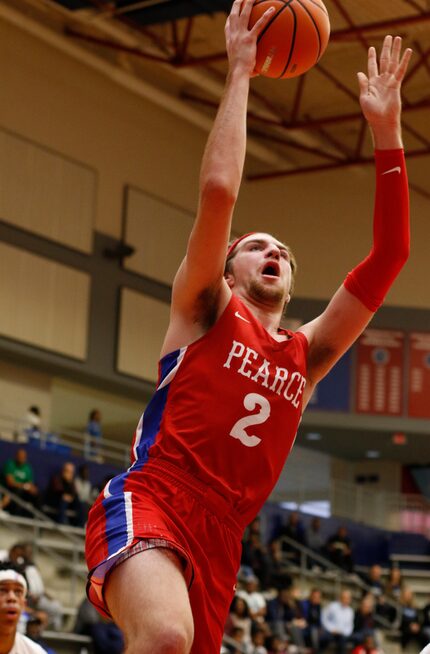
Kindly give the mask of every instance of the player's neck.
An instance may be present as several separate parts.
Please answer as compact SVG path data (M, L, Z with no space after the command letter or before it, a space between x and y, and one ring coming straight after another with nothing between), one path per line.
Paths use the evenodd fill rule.
M4 625L0 625L0 654L9 654L9 653L13 646L15 641L16 631L16 627L10 628L9 626L5 627Z
M253 314L262 325L272 338L280 341L286 339L285 334L279 334L279 327L283 312L282 308L264 305L251 298L239 296L241 300Z

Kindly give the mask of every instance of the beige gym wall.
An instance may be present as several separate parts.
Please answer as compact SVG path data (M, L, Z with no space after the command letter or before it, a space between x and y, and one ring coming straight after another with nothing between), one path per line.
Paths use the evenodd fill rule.
M124 89L106 78L47 45L5 23L0 23L0 76L4 101L0 104L0 125L95 169L99 175L95 226L97 230L115 237L120 237L124 184L130 184L191 212L196 206L198 170L206 136L202 130ZM257 228L269 230L291 243L298 257L300 268L296 294L301 297L323 299L330 297L349 269L367 253L371 236L373 172L371 167L262 182L244 183L235 217L235 228L239 231ZM426 308L430 305L429 293L417 282L428 277L426 246L430 236L428 200L412 193L413 219L413 249L410 261L389 295L389 303L405 306ZM425 159L411 162L411 166L425 165Z

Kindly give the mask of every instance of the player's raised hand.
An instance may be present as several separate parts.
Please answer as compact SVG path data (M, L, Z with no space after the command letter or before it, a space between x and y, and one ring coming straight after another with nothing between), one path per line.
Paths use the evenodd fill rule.
M402 45L402 39L398 36L394 38L388 35L384 40L378 65L377 55L374 47L369 48L368 59L368 76L361 72L357 73L360 89L360 103L364 116L372 127L395 125L399 124L401 111L401 85L406 73L412 53L411 49L407 48L401 57Z
M226 44L230 70L239 68L246 72L249 76L253 75L255 65L256 57L257 40L258 36L268 21L274 10L274 7L270 7L260 18L250 30L249 27L249 22L254 0L235 0L232 6L232 9L226 23L225 30Z

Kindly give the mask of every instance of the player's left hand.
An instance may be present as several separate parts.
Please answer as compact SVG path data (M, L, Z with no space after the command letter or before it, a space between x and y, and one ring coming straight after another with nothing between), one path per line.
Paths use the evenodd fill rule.
M364 116L372 127L395 125L399 125L401 110L401 85L406 73L413 51L408 47L400 58L402 47L402 39L398 36L394 38L389 35L385 37L380 56L379 67L375 47L369 48L368 59L368 76L361 72L357 73L360 89L360 103Z

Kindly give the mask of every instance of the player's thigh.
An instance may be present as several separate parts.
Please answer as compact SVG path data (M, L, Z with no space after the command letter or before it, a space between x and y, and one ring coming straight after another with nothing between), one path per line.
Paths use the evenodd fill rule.
M151 639L155 643L166 641L185 641L184 652L189 651L187 647L191 648L194 632L192 613L181 560L173 551L166 548L155 548L138 553L122 563L111 572L106 583L105 596L107 604L115 622L123 631L129 645L143 637L147 640Z

